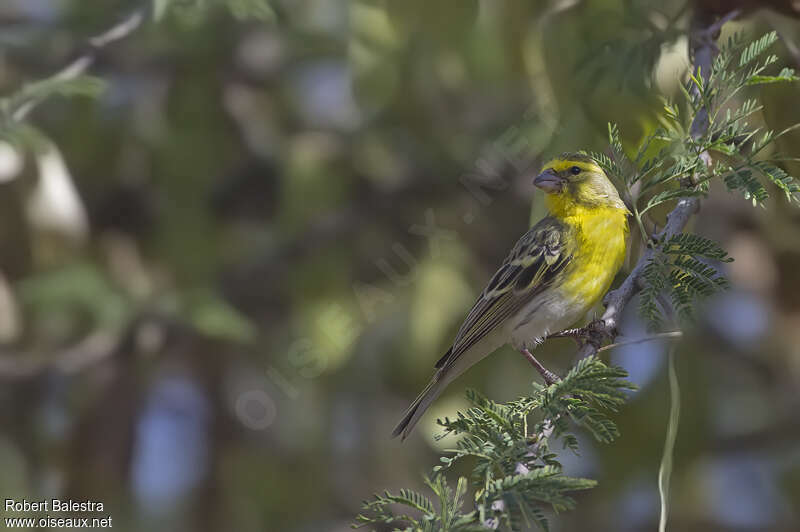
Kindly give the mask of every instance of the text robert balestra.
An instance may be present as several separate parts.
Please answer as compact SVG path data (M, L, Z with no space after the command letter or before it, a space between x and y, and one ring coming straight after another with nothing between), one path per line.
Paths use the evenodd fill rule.
M101 512L105 509L102 502L88 500L82 501L54 499L45 499L33 501L23 499L19 500L11 499L5 499L4 504L4 510L7 512Z

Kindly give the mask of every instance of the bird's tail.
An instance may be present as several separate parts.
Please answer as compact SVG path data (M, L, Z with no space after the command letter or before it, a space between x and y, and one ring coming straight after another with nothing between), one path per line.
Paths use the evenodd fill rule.
M405 440L424 413L440 394L448 384L447 380L441 379L437 373L425 388L418 396L409 407L401 420L392 432L392 437L396 437L402 434L401 440Z

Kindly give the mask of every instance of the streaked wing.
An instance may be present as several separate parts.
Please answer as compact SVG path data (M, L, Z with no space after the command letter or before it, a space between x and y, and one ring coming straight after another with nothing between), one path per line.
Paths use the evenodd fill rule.
M554 218L546 217L521 237L474 305L458 332L452 347L436 364L436 368L448 367L457 358L499 325L519 311L536 296L552 285L570 261L573 250L569 244L568 227Z

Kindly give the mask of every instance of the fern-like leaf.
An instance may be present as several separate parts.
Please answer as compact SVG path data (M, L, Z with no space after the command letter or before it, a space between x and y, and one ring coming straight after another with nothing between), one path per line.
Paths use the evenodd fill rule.
M762 36L762 37L748 45L741 53L739 63L739 67L743 67L750 63L763 53L778 40L777 32L773 31Z

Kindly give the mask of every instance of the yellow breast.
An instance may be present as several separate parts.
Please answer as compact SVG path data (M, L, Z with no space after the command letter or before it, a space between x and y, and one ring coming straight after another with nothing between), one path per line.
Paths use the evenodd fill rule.
M587 311L596 304L609 288L615 276L625 259L628 228L626 211L611 207L582 207L578 206L561 219L574 229L576 237L576 248L563 285L563 292L566 296L583 302Z

